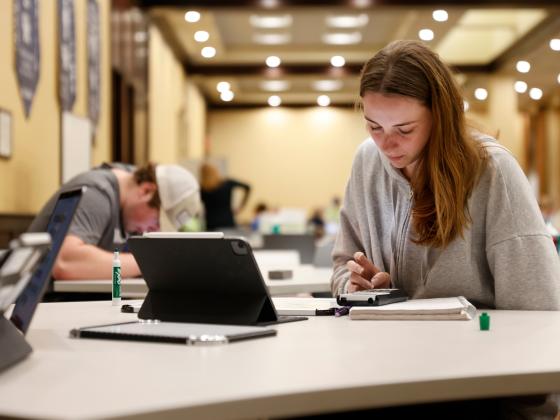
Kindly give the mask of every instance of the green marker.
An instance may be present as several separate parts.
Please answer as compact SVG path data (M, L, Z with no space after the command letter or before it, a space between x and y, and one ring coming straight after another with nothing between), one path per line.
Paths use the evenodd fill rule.
M490 328L490 316L485 312L483 312L479 317L480 330L484 331L488 331Z
M114 253L112 268L112 306L120 305L121 301L121 262L119 258L119 252L117 248Z

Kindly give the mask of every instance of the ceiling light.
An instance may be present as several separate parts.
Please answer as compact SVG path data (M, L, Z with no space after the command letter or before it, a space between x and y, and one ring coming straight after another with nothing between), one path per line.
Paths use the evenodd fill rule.
M252 26L258 28L271 29L275 29L288 27L292 25L293 19L289 13L285 15L269 16L251 15L249 19Z
M234 93L230 90L226 90L228 91L223 91L220 95L221 100L227 102L228 102L232 101L234 97Z
M560 51L560 39L551 39L549 44L551 49L555 51Z
M206 58L211 58L215 56L216 54L216 49L213 47L203 47L201 51L201 55Z
M343 67L345 64L345 58L342 56L337 56L339 55L331 57L331 58L330 62L332 66L337 67Z
M281 5L279 0L261 0L261 6L265 8L275 8Z
M326 25L330 27L337 28L347 28L345 29L363 27L367 25L369 21L368 15L364 13L357 15L349 15L327 16L326 19Z
M360 32L352 32L350 33L331 33L323 34L322 41L327 44L337 45L341 45L356 44L361 42L362 36Z
M200 42L206 42L209 38L209 33L206 31L202 31L202 30L200 31L196 31L194 35L194 37L195 41Z
M141 43L147 41L148 37L148 36L146 31L138 31L134 33L134 41L138 43Z
M430 29L421 29L418 33L419 38L424 41L430 41L434 39L434 32Z
M526 82L522 81L516 81L514 85L514 88L516 92L521 94L526 92L528 87Z
M557 77L557 81L560 85L560 72Z
M341 89L344 83L340 80L317 80L319 81L314 81L312 84L313 89L319 91L335 91Z
M543 91L541 89L537 88L531 88L529 91L529 95L533 100L537 100L541 99L543 95Z
M217 91L221 93L225 91L227 91L231 89L231 87L230 83L225 81L222 81L218 83L216 87Z
M531 66L529 62L525 61L518 61L516 64L516 70L522 73L528 73L530 70Z
M200 13L196 11L189 11L185 13L184 17L185 21L190 23L194 23L199 21L201 17Z
M325 95L321 95L317 97L317 104L320 106L324 107L329 106L331 101L330 100L329 96Z
M353 6L359 8L363 8L370 7L371 5L371 0L353 0L352 2Z
M464 107L464 111L467 112L469 110L470 106L469 102L466 100L464 100L463 103Z
M448 14L446 10L441 9L439 10L434 10L432 14L433 19L438 22L444 22L448 20Z
M281 80L266 80L262 82L261 82L260 86L263 90L276 92L288 90L291 84L287 81Z
M282 101L281 102L281 98L277 95L273 95L268 98L268 104L273 107L276 107L280 105Z
M281 60L279 57L275 56L268 56L265 61L267 66L270 67L274 68L277 67L281 64Z
M270 33L266 34L260 33L255 33L253 36L253 41L259 44L276 45L289 43L291 40L291 33Z
M474 94L475 98L481 101L482 101L486 100L488 96L488 92L486 89L482 88L477 88L476 90L475 88Z

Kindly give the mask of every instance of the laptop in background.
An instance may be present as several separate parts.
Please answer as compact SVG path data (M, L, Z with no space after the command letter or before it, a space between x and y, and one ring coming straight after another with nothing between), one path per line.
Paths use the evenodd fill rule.
M39 264L32 277L17 299L10 320L24 335L27 331L37 306L41 300L48 284L53 266L69 228L83 193L86 187L80 188L60 193L48 223L47 230L51 237L51 248Z
M315 240L313 236L308 234L265 234L263 237L263 245L262 249L279 250L297 250L300 255L300 260L301 264L312 264L315 256Z

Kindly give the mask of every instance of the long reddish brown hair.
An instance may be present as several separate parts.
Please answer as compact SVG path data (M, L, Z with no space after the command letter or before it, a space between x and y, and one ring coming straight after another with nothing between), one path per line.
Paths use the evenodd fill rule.
M361 73L360 92L362 98L367 91L388 95L400 95L417 99L432 112L432 126L429 140L420 158L411 184L414 195L412 219L416 235L415 242L419 244L444 247L459 235L462 237L464 230L472 222L467 207L468 199L486 163L487 154L477 141L467 133L462 97L449 68L440 60L439 56L422 43L415 41L395 41L385 47L366 63Z

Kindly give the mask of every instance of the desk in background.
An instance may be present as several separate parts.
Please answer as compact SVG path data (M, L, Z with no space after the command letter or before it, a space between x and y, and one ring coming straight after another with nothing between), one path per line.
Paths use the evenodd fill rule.
M280 280L270 280L266 275L265 282L271 295L281 295L303 293L307 293L326 292L330 291L330 280L332 273L331 268L318 268L307 265L292 268L294 275L292 279ZM90 293L111 293L112 282L108 279L102 279L100 280L63 280L54 282L54 292ZM121 293L123 297L132 298L137 298L144 297L148 291L146 283L143 279L123 279L121 283L122 288ZM264 271L263 277L268 272Z
M560 341L555 338L560 330L560 312L489 311L492 321L491 331L480 332L477 321L352 321L345 317L313 317L308 321L277 325L278 336L208 347L186 347L181 345L67 338L69 330L75 327L133 320L135 315L121 313L108 301L40 304L27 339L35 350L27 360L0 374L0 416L85 419L125 417L134 418L166 418L227 419L280 417L437 401L542 393L560 391Z

